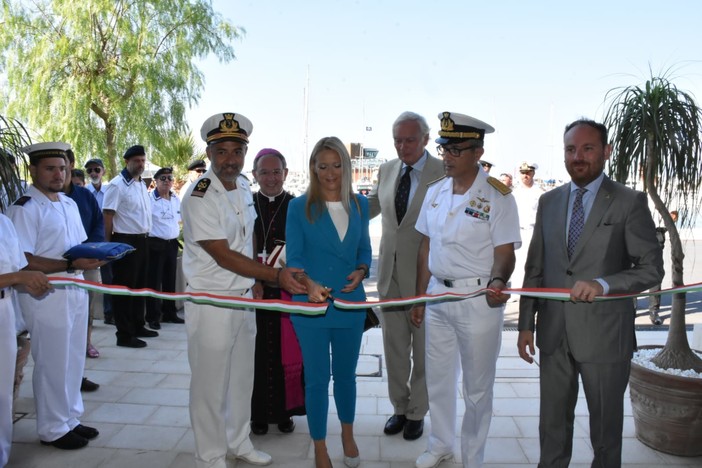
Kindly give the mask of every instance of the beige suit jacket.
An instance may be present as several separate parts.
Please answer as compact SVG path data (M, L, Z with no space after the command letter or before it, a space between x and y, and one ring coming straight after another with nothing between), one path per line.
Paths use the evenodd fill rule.
M419 184L401 223L398 226L394 200L401 173L402 163L401 159L394 159L380 166L378 174L378 183L368 195L370 216L373 218L382 212L382 234L379 252L377 288L382 299L388 298L389 288L396 263L397 280L402 298L415 295L416 286L417 254L422 235L414 228L426 193L428 184L444 175L443 162L425 152L428 156L421 175Z

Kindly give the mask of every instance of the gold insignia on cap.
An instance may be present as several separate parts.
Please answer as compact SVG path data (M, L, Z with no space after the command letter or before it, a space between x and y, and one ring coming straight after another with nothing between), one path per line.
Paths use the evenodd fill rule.
M449 138L472 139L481 139L481 134L477 132L455 132L455 123L450 116L450 112L443 112L443 116L440 121L441 125L441 131L438 132L441 137Z
M443 112L443 117L440 122L441 124L441 129L442 131L451 132L454 130L454 122L450 117L450 112Z
M224 119L220 123L219 129L223 134L227 134L240 133L239 123L234 119L235 114L231 113L224 113L223 115Z

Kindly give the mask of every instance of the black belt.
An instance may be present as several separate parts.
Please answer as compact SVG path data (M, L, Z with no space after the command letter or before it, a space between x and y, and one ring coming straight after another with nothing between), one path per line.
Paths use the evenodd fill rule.
M139 234L131 234L119 233L115 232L114 234L113 232L113 237L115 236L119 236L127 238L145 238L149 235L147 233Z

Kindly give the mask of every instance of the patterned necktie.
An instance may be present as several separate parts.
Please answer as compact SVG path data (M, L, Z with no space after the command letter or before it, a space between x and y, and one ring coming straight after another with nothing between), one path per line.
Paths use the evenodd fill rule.
M400 224L406 213L408 205L411 183L410 173L413 167L407 165L405 171L401 177L397 189L395 200L395 205L398 225Z
M578 188L575 200L574 200L568 234L568 238L567 249L569 258L571 258L573 254L578 241L582 233L584 225L584 211L582 199L584 194L588 189L583 188Z

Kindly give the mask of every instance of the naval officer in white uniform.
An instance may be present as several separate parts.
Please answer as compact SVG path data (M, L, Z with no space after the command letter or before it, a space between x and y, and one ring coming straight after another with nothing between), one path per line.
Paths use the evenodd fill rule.
M253 125L244 115L232 113L218 113L206 120L201 129L201 136L207 145L206 154L211 163L209 170L188 189L181 202L184 235L183 271L190 291L237 297L252 298L255 279L275 283L294 294L306 293L306 289L292 277L298 269L274 268L255 261L254 222L257 217L248 179L241 175ZM269 454L254 449L249 437L252 392L253 388L256 323L254 309L231 309L208 305L185 302L185 310L189 363L191 368L190 415L195 441L195 459L197 468L226 468L226 455L254 465L268 465L273 461Z
M462 114L444 112L438 115L441 120L437 152L443 158L446 177L430 185L415 228L423 234L418 257L417 294L468 293L490 287L489 293L468 300L412 307L412 319L417 327L426 319L426 375L431 423L427 450L416 461L417 468L430 468L453 456L455 435L457 380L461 365L463 373L463 394L466 408L461 429L462 466L474 468L482 466L485 445L491 418L496 363L501 342L504 306L509 296L501 292L506 286L514 267L514 249L521 245L516 202L509 188L480 168L484 135L495 130L488 124Z

